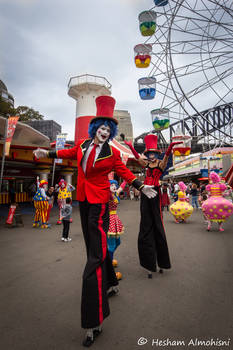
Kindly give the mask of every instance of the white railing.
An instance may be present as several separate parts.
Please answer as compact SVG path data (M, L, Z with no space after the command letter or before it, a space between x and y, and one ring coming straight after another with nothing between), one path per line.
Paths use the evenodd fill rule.
M86 75L74 76L76 77L71 77L68 84L68 89L69 89L74 86L83 84L87 83L101 85L99 86L104 86L110 90L112 85L111 85L106 78L100 76L96 76L88 74L84 74Z

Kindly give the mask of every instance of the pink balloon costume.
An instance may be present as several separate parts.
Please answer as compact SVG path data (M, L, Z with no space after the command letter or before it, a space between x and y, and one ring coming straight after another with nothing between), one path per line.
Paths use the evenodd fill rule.
M210 196L207 200L203 202L202 207L203 212L209 221L207 230L209 231L211 227L211 222L217 222L219 225L219 230L224 231L222 224L224 222L233 214L233 204L228 200L223 197L223 194L227 187L225 184L221 183L221 179L217 173L211 171L210 176L211 181L212 179L212 184L207 185L206 188L207 191L210 192Z

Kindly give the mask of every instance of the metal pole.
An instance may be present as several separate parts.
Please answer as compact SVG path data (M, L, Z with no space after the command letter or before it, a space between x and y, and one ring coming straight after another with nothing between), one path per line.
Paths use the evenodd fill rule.
M53 167L52 176L52 181L51 186L55 185L54 184L54 179L55 171L56 161L55 163L56 159L54 159Z
M0 194L2 190L3 176L4 166L5 160L5 156L6 140L7 136L8 122L8 118L6 118L5 129L4 135L4 139L2 155L1 173L0 176Z

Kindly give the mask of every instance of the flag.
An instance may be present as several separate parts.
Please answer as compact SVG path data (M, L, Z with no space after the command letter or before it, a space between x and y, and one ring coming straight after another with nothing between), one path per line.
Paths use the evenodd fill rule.
M11 116L13 117L9 117L7 123L8 121L7 132L5 148L5 155L8 156L9 156L10 147L11 143L16 127L19 117L20 116Z
M67 135L66 133L60 133L62 134L58 134L56 138L56 150L64 149L65 144ZM61 164L62 163L62 159L55 159L55 163Z

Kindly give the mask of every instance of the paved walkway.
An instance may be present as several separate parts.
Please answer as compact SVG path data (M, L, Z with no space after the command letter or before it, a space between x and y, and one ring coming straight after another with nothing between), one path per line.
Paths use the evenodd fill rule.
M172 269L162 275L155 273L152 280L147 279L145 272L139 265L137 251L137 240L139 221L139 202L122 200L119 209L119 215L127 228L116 256L119 261L119 269L123 274L123 279L120 283L120 294L110 300L111 315L104 323L104 332L92 347L92 349L104 350L165 349L233 349L233 323L232 308L233 282L233 217L225 225L225 232L221 233L216 229L212 232L206 232L201 212L196 210L187 224L175 224L169 213L165 212L164 219L172 264ZM61 226L55 225L57 211L53 209L51 221L53 225L50 230L31 229L32 218L29 214L23 216L25 226L21 228L6 229L0 221L0 245L1 267L0 290L0 322L1 326L0 349L5 350L73 350L82 349L81 343L84 333L80 328L81 277L85 261L85 249L80 226L78 207L75 207L71 229L72 243L64 243L60 242ZM195 346L196 339L202 341L227 341L229 346ZM138 346L139 338L142 343L148 341L145 345Z

